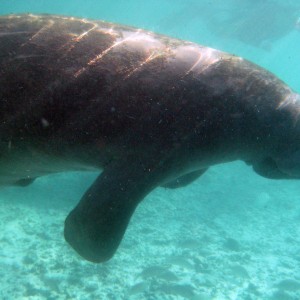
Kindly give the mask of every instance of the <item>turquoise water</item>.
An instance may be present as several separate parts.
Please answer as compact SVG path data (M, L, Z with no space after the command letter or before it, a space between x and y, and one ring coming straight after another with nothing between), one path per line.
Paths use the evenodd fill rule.
M136 211L123 241L115 257L107 263L96 265L82 260L63 240L63 220L96 176L92 173L59 174L40 178L27 188L4 188L0 194L0 299L180 299L233 299L252 300L257 299L300 300L300 203L299 199L300 185L298 181L272 181L259 177L241 161L212 168L198 180L187 187L176 190L157 189L146 198ZM296 24L300 14L300 5L295 1L241 1L236 0L198 1L194 0L112 1L26 1L0 0L0 14L23 12L42 13L53 13L106 20L135 26L189 40L243 56L275 73L298 92L300 92L300 32Z

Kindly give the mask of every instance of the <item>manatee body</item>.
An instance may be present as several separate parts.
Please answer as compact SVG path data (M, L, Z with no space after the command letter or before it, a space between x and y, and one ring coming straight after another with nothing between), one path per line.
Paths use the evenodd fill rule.
M28 185L37 177L56 172L98 169L103 171L85 194L65 221L65 238L78 253L88 260L100 263L111 258L120 243L130 219L138 203L152 190L159 185L174 188L186 185L202 175L209 166L235 160L243 160L259 174L269 178L300 178L300 139L298 118L300 111L300 97L281 81L265 70L243 59L210 48L137 29L105 22L50 15L8 15L0 18L0 185Z

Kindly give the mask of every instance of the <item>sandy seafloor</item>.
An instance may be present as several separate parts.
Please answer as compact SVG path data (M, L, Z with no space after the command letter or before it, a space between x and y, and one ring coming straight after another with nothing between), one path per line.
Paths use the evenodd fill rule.
M0 211L0 241L1 245L0 260L0 299L143 299L147 300L166 299L235 299L252 300L257 299L300 300L300 206L299 197L300 187L297 181L272 181L258 177L242 161L212 168L198 180L188 187L175 190L159 188L147 197L138 208L131 222L125 237L115 257L110 261L100 265L89 263L81 259L66 243L63 238L63 222L66 215L79 199L84 190L95 174L61 174L38 179L31 187L6 189L1 192Z
M158 188L145 199L136 211L117 254L108 262L100 265L89 263L80 258L63 239L63 227L64 219L93 180L96 174L59 174L38 179L31 186L24 188L5 188L0 190L0 300L44 300L48 299L109 300L126 299L139 300L179 300L183 299L202 300L300 300L300 181L274 181L261 178L241 161L212 168L199 179L188 187L175 190ZM300 34L294 30L279 39L267 51L209 33L198 17L193 6L198 0L155 0L151 1L129 0L83 0L51 0L0 0L0 14L15 12L46 12L102 19L138 26L207 45L245 57L271 70L300 93ZM179 5L183 7L183 16L177 13Z

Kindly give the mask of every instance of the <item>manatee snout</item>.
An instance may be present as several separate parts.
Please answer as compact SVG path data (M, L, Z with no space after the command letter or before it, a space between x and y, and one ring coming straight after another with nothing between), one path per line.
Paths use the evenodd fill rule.
M287 153L278 158L275 159L276 164L279 170L284 173L294 178L300 178L300 150L296 150L296 151L289 153Z

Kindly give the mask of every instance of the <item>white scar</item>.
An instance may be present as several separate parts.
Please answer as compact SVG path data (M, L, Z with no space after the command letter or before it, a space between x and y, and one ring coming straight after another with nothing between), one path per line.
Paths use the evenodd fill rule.
M54 21L52 20L50 20L48 24L44 26L30 38L29 37L29 41L31 41L35 39L45 32L49 29L54 25Z
M296 93L290 91L286 97L281 101L277 107L278 110L282 109L288 106L291 106L292 109L291 110L290 109L293 120L293 124L295 127L299 119L300 113L300 95Z
M93 65L103 58L106 55L112 50L118 46L128 41L137 36L140 32L140 30L138 30L138 31L126 38L116 42L111 46L98 55L93 59L88 62L89 67L90 66Z
M300 95L295 93L289 93L279 104L277 107L277 109L280 109L289 105L294 105L298 104L299 108L300 106Z
M136 72L140 70L143 66L147 64L158 57L162 56L164 54L160 53L156 53L154 52L152 53L142 62L135 68L126 75L125 79L129 78L131 76Z
M96 64L104 57L115 48L121 45L137 36L140 32L142 30L138 30L138 31L131 35L114 43L114 44L106 49L99 54L88 62L86 66L77 71L74 75L74 77L78 77L80 75L85 71L88 66L92 66Z
M76 42L78 42L92 31L96 29L97 27L98 29L98 25L97 24L89 23L94 25L93 26L93 27L86 31L81 34L75 38L74 39L73 41Z
M93 23L87 22L83 20L81 21L84 23L93 25L92 27L81 34L73 38L72 39L70 42L68 42L61 47L61 49L67 48L66 51L66 52L70 52L75 46L78 43L86 36L91 32L99 27L98 26L98 25Z
M208 48L198 48L194 49L199 53L198 59L196 61L190 68L186 73L185 75L187 75L191 72L197 68L199 73L203 72L222 59L220 52L215 50L216 49Z
M187 76L191 71L193 71L197 65L201 62L202 58L202 54L200 52L199 54L199 58L198 59L186 73Z

